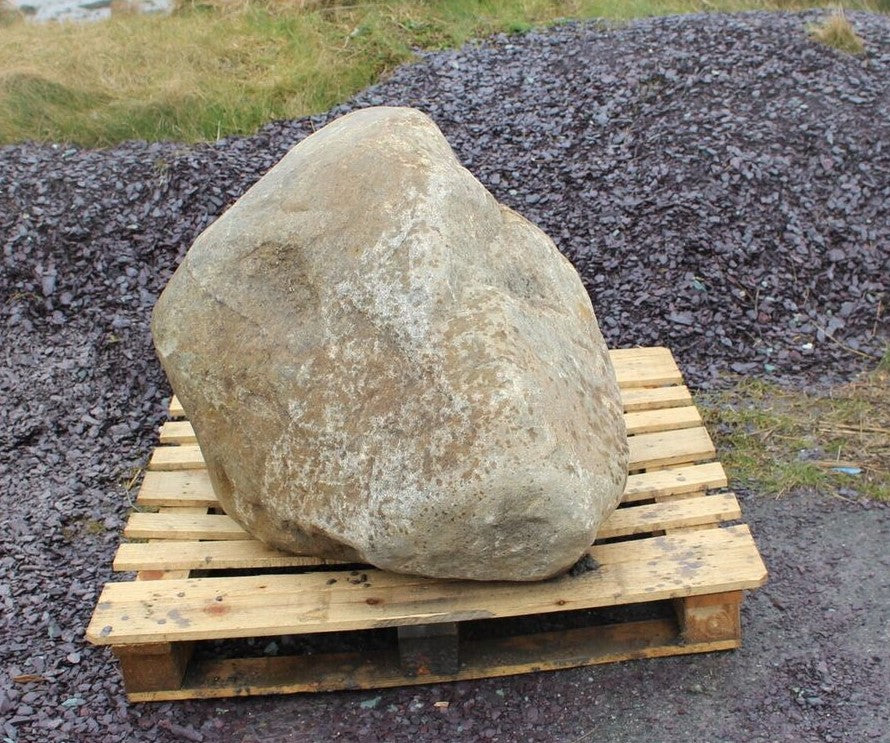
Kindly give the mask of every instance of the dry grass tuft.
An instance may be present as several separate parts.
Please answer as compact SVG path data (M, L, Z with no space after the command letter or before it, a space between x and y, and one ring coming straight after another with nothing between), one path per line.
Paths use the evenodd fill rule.
M838 8L820 24L812 27L809 32L812 38L826 45L847 53L857 55L863 54L865 50L863 41L856 32L843 10Z

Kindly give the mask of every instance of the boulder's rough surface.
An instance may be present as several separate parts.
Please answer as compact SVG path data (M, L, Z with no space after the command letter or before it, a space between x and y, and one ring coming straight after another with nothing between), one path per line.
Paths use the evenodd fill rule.
M410 108L370 108L344 116L302 142L197 239L156 304L152 327L158 355L197 433L217 495L227 512L259 540L288 551L364 561L392 571L483 580L535 580L554 575L577 561L620 498L626 479L627 443L614 373L588 297L573 267L538 228L496 201L458 161L432 120Z

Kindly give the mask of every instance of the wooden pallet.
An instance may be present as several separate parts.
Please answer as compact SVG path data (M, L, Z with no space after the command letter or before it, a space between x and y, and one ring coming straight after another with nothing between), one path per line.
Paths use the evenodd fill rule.
M220 510L190 424L182 419L165 423L136 502L157 512L133 512L123 534L134 541L121 544L114 561L114 570L136 572L135 580L106 584L86 633L90 643L110 646L120 661L129 699L141 701L383 687L498 676L624 660L737 648L741 638L739 611L743 591L763 584L767 572L746 525L717 526L741 517L734 494L710 491L727 486L726 476L670 351L661 347L611 351L621 389L630 441L630 473L623 504L605 523L589 553L600 567L593 571L532 584L490 583L434 580L339 564L333 561L279 553L254 540ZM268 657L198 658L193 649L212 640L368 630L383 627L395 628L393 646L388 650ZM672 601L671 617L619 618L618 622L512 635L502 633L458 643L458 632L499 618L574 612L571 617L592 615L584 611L608 606L611 613ZM174 398L170 417L184 415Z

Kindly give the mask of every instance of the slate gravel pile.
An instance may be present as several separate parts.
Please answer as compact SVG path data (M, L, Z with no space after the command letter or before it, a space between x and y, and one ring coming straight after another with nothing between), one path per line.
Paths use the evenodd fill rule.
M147 323L155 298L193 239L295 143L337 115L368 104L412 105L431 113L469 169L497 196L546 230L581 272L610 345L671 345L691 381L699 387L726 383L733 374L750 374L798 385L844 380L879 357L887 344L886 295L890 274L890 18L851 13L867 45L863 58L849 57L808 40L805 29L819 14L702 15L640 21L624 27L571 24L524 36L500 37L456 51L430 54L326 115L268 126L257 135L200 146L130 143L102 152L44 144L0 148L0 333L0 535L0 741L285 740L289 729L314 740L569 740L594 724L601 740L639 740L646 725L673 723L672 739L757 740L890 740L884 699L890 662L879 624L866 618L889 611L885 553L871 554L863 529L887 536L888 512L883 506L810 499L806 518L787 505L748 499L745 513L768 537L760 541L775 580L786 592L759 593L746 611L746 629L758 639L737 654L376 694L127 707L110 653L85 646L81 636L102 583L169 393L151 348ZM837 580L838 563L813 558L807 550L830 528L842 529L845 579ZM637 694L662 701L645 709L636 704ZM829 612L828 633L812 616ZM453 699L447 713L433 701ZM677 689L677 673L691 685Z

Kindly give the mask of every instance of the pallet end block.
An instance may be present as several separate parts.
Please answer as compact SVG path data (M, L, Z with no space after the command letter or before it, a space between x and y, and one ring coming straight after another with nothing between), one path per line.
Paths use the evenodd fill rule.
M741 629L740 608L743 595L741 590L728 592L678 598L674 603L680 628L681 638L688 644L708 643L718 641L734 641L738 647L741 643Z
M112 646L113 652L120 661L125 690L128 694L179 688L192 656L195 642L160 642L135 645L122 645Z

